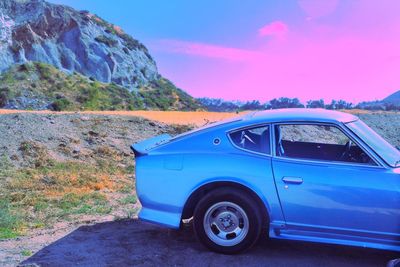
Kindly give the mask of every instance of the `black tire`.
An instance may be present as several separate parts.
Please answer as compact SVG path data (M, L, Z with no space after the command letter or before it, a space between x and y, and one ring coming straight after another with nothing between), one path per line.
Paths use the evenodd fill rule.
M254 199L249 195L247 193L237 189L231 188L225 188L223 189L217 189L210 192L201 199L195 208L193 224L195 233L198 240L209 249L216 252L226 254L236 254L244 251L252 247L258 240L261 234L262 228L262 217L260 213L260 209ZM248 225L246 229L247 234L242 234L241 238L237 237L240 242L236 244L224 245L218 244L208 236L213 234L208 231L209 235L207 233L205 223L205 218L206 214L214 214L207 211L213 207L224 204L222 203L232 203L240 207L242 212L244 212L247 217ZM219 229L225 226L220 225L215 232L220 233ZM245 228L244 222L240 225ZM215 227L211 227L212 231L214 232ZM239 223L236 228L240 228ZM218 217L217 221L222 219ZM217 236L213 238L218 240ZM222 234L224 237L225 232ZM235 236L232 240L236 238Z

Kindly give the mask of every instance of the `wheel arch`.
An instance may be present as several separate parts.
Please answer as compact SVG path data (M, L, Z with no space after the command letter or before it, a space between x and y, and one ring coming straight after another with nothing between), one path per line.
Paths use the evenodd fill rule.
M270 218L270 213L267 204L263 201L261 196L248 186L236 181L213 181L204 184L200 186L195 190L191 194L187 200L184 206L181 217L181 221L185 219L189 219L193 216L196 205L200 199L208 193L221 187L226 188L232 188L240 190L244 192L250 196L254 200L257 205L258 209L260 210L264 225L268 225Z

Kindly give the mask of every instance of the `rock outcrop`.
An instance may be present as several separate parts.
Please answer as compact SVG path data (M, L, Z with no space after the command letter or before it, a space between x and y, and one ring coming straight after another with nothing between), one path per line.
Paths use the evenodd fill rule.
M77 11L69 7L48 3L42 0L0 0L0 73L13 65L32 61L48 63L66 72L77 72L83 75L105 83L114 83L127 88L131 91L159 79L156 63L149 54L145 46L125 33L121 29L86 11Z

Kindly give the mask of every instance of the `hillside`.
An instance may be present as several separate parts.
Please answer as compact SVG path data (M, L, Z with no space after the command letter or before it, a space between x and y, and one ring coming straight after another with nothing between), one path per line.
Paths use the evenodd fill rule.
M382 100L383 102L397 105L400 105L400 90L387 97L383 100Z
M114 83L105 83L99 82L76 73L68 74L61 71L50 65L42 63L34 63L31 62L19 65L15 65L4 73L0 75L0 108L42 110L47 109L59 111L66 110L128 110L143 109L166 110L196 110L199 106L192 97L176 87L169 81L161 77L158 79L131 92L124 88Z
M169 81L161 76L158 72L156 63L145 46L118 27L87 11L77 11L70 7L48 3L43 0L1 0L0 5L0 71L1 75L0 94L0 107L17 109L89 110L115 110L149 109L164 110L196 110L201 106L189 95L176 87Z
M118 27L107 22L97 16L86 11L78 11L69 7L48 3L43 0L32 0L28 1L14 0L1 0L0 5L0 27L1 31L0 40L0 70L5 70L15 64L30 61L44 62L52 65L59 69L71 72L75 71L85 76L107 83L113 82L131 90L136 89L141 85L158 80L159 76L156 64L145 46Z

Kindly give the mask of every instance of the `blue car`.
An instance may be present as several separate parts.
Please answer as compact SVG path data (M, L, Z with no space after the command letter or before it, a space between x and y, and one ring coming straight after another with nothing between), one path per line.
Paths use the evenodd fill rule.
M196 236L205 246L214 251L227 254L238 253L251 247L263 233L271 238L329 243L400 251L400 151L392 146L355 116L345 113L315 109L289 109L257 112L197 129L174 137L163 135L132 145L136 160L136 189L142 208L139 215L140 219L177 229L184 223L192 220Z

